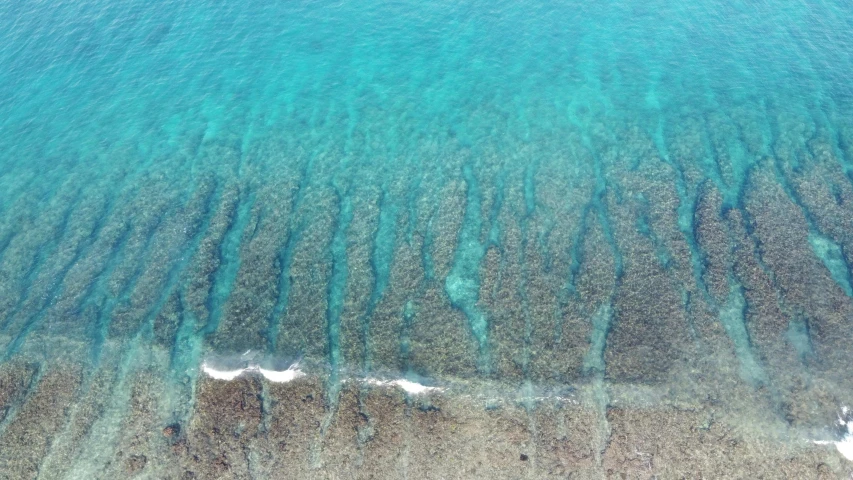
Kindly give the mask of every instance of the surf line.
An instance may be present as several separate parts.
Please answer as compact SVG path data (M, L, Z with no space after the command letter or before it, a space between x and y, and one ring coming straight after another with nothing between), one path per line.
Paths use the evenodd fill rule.
M265 369L255 364L251 364L246 368L231 370L218 370L210 366L205 362L201 365L203 373L216 380L231 381L246 373L258 373L268 380L275 383L286 383L305 376L305 373L299 369L299 363L291 365L288 369L280 371L270 370Z

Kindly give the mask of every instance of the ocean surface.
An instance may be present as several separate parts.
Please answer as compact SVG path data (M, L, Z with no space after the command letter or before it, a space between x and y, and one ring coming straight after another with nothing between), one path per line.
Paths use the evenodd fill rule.
M315 443L333 429L348 387L402 388L409 404L434 389L451 398L482 397L484 411L512 402L534 419L538 404L575 398L598 414L599 433L615 429L614 406L713 408L707 428L726 414L788 443L845 442L846 405L853 401L853 4L840 0L383 1L206 1L77 0L0 2L0 458L12 478L108 478L112 457L131 474L162 478L157 456L131 455L124 436L139 391L149 391L157 439L200 427L202 386L236 378L257 386L267 416L267 386L299 378L319 381L322 407ZM589 462L606 465L607 435L601 434ZM322 470L324 449L312 446L313 464ZM359 428L359 449L372 438Z

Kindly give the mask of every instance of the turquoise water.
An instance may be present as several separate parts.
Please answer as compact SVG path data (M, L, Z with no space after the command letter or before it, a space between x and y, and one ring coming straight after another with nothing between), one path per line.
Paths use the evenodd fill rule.
M0 7L0 346L3 360L63 357L92 371L109 366L123 376L152 355L164 357L174 419L190 416L192 392L203 361L237 369L251 360L281 370L297 361L308 371L323 375L332 393L346 377L403 377L433 385L485 381L552 392L582 384L662 386L690 395L721 388L716 373L770 399L772 415L796 427L829 428L840 405L852 401L850 330L853 325L853 82L853 5L840 1L415 2L406 1L160 2L86 0L71 2L4 2Z

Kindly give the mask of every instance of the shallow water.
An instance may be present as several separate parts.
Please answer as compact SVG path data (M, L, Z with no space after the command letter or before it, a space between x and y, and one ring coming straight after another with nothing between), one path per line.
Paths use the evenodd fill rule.
M60 420L34 434L43 440L32 461L50 475L83 478L113 453L86 454L116 437L142 370L153 378L158 421L194 425L205 369L280 373L297 364L300 374L321 379L328 416L319 429L325 435L347 381L471 392L498 403L512 397L532 411L539 400L585 391L607 432L613 405L706 404L762 429L771 424L784 438L841 440L836 418L853 396L851 329L853 318L853 83L853 8L847 1L820 1L416 2L152 2L87 0L72 2L6 2L0 6L0 342L7 393L0 395L0 442L10 453L23 448L11 433L55 368L73 370ZM110 400L74 431L91 389L102 382Z

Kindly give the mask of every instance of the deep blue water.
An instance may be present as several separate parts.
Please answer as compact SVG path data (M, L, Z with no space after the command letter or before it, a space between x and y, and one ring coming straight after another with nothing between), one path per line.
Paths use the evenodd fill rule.
M279 369L299 360L334 386L344 378L374 374L441 384L479 380L557 390L595 381L615 385L672 385L691 394L723 388L712 377L719 375L766 394L774 414L792 424L823 429L853 392L850 376L853 293L853 4L842 1L435 1L154 2L85 0L70 2L7 1L0 4L0 337L1 359L65 357L93 369L112 364L124 375L138 362L161 362L180 395L189 397L203 361L243 365L244 354Z

